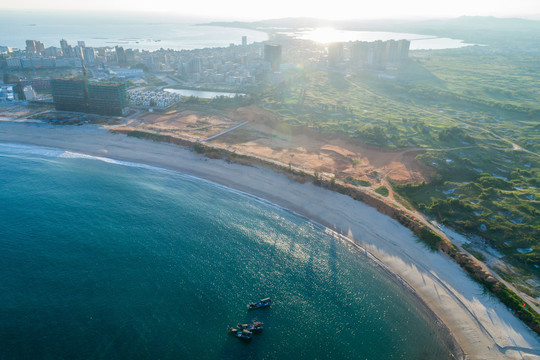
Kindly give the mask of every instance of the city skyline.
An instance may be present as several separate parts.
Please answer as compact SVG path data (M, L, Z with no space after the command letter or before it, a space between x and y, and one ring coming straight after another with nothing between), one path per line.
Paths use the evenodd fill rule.
M257 20L284 17L310 17L334 20L359 19L412 18L445 18L463 16L482 16L540 18L540 2L533 0L516 0L512 2L481 0L472 1L458 0L451 2L434 2L427 0L412 0L408 2L404 2L393 0L386 0L353 5L349 0L335 0L330 8L326 3L315 3L304 1L290 3L284 0L277 0L273 2L271 7L266 7L262 11L258 3L245 0L232 0L227 2L215 1L200 3L179 4L171 0L157 0L150 3L135 3L125 0L119 0L112 2L104 0L98 0L82 4L60 0L51 0L45 4L36 0L29 0L21 4L6 4L0 5L0 9L20 10L75 11L113 12L120 11L163 13L190 16L197 16L224 19Z

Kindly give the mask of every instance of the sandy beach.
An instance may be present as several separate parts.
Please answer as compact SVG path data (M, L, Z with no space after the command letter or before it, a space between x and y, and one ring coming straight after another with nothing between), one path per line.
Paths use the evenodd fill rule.
M30 144L61 149L91 155L146 164L178 171L257 196L298 213L346 236L370 252L410 285L435 314L444 322L470 359L540 359L540 338L510 312L503 304L485 293L481 286L472 280L449 258L439 253L430 252L424 245L418 242L410 231L391 218L379 213L374 209L349 197L308 184L297 183L285 176L263 168L239 165L220 160L208 159L193 152L175 145L152 142L110 133L105 129L92 126L58 126L0 121L0 142Z

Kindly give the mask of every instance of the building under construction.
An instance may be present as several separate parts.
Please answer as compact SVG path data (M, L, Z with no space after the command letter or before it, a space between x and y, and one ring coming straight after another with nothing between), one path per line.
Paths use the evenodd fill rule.
M126 83L118 83L101 82L97 83L88 83L88 112L97 114L115 116L122 116L125 112L128 105L128 96Z
M68 79L55 79L51 80L51 86L54 103L56 110L64 111L87 112L87 103L85 82L81 79L70 78Z
M56 110L65 111L82 112L112 116L121 116L125 114L128 106L128 96L126 83L110 82L89 82L84 78L68 78L64 79L52 79L51 84L53 99Z

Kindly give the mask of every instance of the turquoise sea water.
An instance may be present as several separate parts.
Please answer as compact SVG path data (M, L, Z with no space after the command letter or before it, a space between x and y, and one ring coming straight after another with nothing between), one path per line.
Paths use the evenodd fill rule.
M169 171L133 164L103 161L58 150L0 143L0 359L450 359L449 337L430 318L427 312L407 290L355 247L322 227L279 207L217 185ZM226 334L226 326L254 320L263 321L266 329L248 344ZM274 298L274 305L270 308L247 312L246 303L267 296Z

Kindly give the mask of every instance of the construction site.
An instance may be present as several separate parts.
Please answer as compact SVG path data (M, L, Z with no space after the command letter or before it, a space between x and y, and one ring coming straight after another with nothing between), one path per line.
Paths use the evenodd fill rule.
M210 145L253 157L267 159L288 166L288 165L311 172L315 171L333 176L344 178L350 177L371 183L374 187L384 184L385 177L399 183L415 181L419 182L428 179L434 171L415 158L419 150L383 151L336 134L323 134L309 128L288 125L281 122L274 113L254 105L220 111L209 111L191 109L175 110L164 113L147 113L123 119L115 125L107 125L109 129L125 133L135 131L165 136L192 142L205 142Z
M79 112L111 116L122 116L126 114L129 101L126 82L122 82L88 81L85 70L83 78L79 77L56 79L51 80L51 85L54 104L56 110L61 111Z

